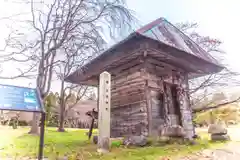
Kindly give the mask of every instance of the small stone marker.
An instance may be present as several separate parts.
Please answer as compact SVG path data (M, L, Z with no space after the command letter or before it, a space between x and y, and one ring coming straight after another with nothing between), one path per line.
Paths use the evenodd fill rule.
M98 136L93 136L93 142L94 144L98 144Z
M212 134L211 135L211 140L214 141L218 141L220 140L225 141L230 140L230 138L228 134L227 135L227 130L225 126L224 125L216 124L212 124L209 126L208 133Z
M98 123L98 152L103 153L108 152L110 147L110 106L111 88L111 76L108 72L104 72L100 74L99 87L99 100Z

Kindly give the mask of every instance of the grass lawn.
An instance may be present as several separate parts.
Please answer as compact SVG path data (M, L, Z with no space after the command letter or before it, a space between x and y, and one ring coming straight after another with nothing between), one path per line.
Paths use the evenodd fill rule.
M224 143L213 143L208 141L208 137L206 133L201 133L202 139L198 141L199 143L198 145L188 146L186 145L174 144L162 146L155 146L140 148L128 148L113 146L110 153L103 155L99 155L96 151L96 146L87 140L87 136L85 134L88 130L78 129L69 129L64 133L60 133L56 131L56 128L47 128L45 135L45 142L44 155L52 159L56 159L57 155L61 156L68 155L72 155L72 159L77 159L76 156L81 160L96 160L100 159L109 160L115 159L116 160L153 160L157 159L158 160L162 157L170 157L188 154L194 152L204 149L214 147L218 147ZM21 159L20 157L36 157L38 151L39 137L27 134L29 128L21 128L13 130L13 129L4 127L6 128L0 128L0 155L1 159L5 157L18 157L17 159Z

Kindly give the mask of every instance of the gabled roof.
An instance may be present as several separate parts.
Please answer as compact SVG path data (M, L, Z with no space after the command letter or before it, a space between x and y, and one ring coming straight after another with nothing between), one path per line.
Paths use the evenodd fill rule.
M136 32L140 34L159 41L168 45L176 48L198 57L212 63L219 65L217 61L208 53L197 44L190 38L181 31L176 27L165 19L164 18L160 18L152 22L137 30Z
M225 67L223 67L208 53L186 35L173 25L164 18L159 18L134 32L124 39L118 43L114 45L86 64L83 67L72 73L67 77L65 79L67 82L79 84L91 85L97 83L97 76L101 73L103 69L107 71L112 67L118 65L122 65L124 61L116 61L121 57L129 57L125 59L131 59L131 55L127 55L128 52L125 52L124 48L128 48L124 46L129 46L139 43L146 40L152 43L159 43L164 50L172 56L181 60L184 60L191 63L191 66L194 66L194 69L190 72L198 74L192 77L196 77L214 73L221 71ZM181 66L185 69L190 68L190 64L179 62ZM199 63L195 64L196 60ZM194 58L194 62L189 62L193 60ZM171 51L169 51L171 47ZM200 70L200 74L198 73Z

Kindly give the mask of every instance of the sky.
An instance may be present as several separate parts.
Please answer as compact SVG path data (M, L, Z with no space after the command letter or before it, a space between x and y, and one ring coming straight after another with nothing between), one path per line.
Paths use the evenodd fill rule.
M195 22L199 24L198 31L199 32L204 35L209 36L220 39L224 43L221 47L226 53L226 63L230 65L228 66L235 71L240 71L239 59L240 59L239 51L240 23L240 17L239 19L240 12L239 8L240 4L240 0L233 0L229 1L223 0L146 0L127 0L128 7L134 11L138 19L142 24L146 24L160 17L164 17L165 18L172 23L185 22ZM9 31L6 27L5 21L1 21L1 16L3 20L5 16L10 15L16 14L20 12L24 12L22 6L16 4L14 5L7 3L7 0L1 0L0 3L0 46L2 46L4 41L4 37L7 36ZM7 80L0 80L0 83L7 84L13 84L23 86L30 86L34 88L35 80L18 79L13 81ZM9 74L17 71L12 68L17 67L12 64L2 65L3 72ZM59 90L59 85L57 82L53 82L53 90Z
M229 1L223 0L164 0L148 0L147 3L143 0L129 0L128 3L129 7L134 9L139 18L144 24L154 20L160 17L164 17L172 23L183 22L189 21L199 23L198 31L204 35L205 35L220 39L224 43L221 47L227 54L227 60L233 69L240 72L239 58L240 58L238 46L240 33L240 20L239 18L240 12L239 8L240 4L240 0L233 0Z

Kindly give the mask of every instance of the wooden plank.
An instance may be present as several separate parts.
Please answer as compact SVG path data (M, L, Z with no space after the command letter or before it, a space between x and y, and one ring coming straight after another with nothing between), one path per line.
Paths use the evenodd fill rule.
M159 48L160 45L158 43L157 46L152 46L153 53L154 52L159 53L152 56L156 59L160 59L161 61L162 57L162 56L159 57L161 54L166 56L167 57L162 59L164 60L169 62L167 63L172 63L172 65L178 67L176 68L180 69L184 71L191 72L199 72L197 73L207 72L208 68L207 67L203 68L201 64L200 66L200 61L195 58L192 57L192 55L185 54L180 52L176 50L171 48L172 47L168 47L168 50L166 47L162 48ZM204 62L205 61L201 61L202 65ZM184 55L185 58L181 57ZM192 63L187 63L190 61ZM153 43L150 44L153 45ZM178 57L175 56L179 55L178 56ZM188 60L185 59L187 58ZM155 48L157 49L154 49Z
M130 44L124 46L120 48L117 48L119 49L111 52L113 53L106 55L106 54L102 56L100 55L101 58L96 59L94 64L87 64L86 66L85 73L89 73L88 74L84 74L88 77L92 76L93 75L99 74L99 72L106 70L112 64L116 63L120 60L126 58L127 55L128 57L135 54L140 54L142 49L140 47L141 42L138 42L136 45L136 42L131 41ZM134 43L134 45L132 44Z
M146 119L147 121L147 113L137 113L139 114L135 114L130 116L122 116L114 117L114 120L119 120L117 121L122 120L121 124L123 122L130 123L136 121L138 121Z
M127 95L122 95L114 97L112 97L111 102L113 103L121 101L128 101L135 102L136 100L139 101L140 99L140 101L145 99L145 94L143 93L138 93L136 94L132 94L131 96Z
M113 113L117 113L121 114L120 111L121 110L123 109L125 112L129 112L135 109L141 108L145 108L144 110L146 110L146 106L146 101L142 101L140 102L136 102L131 104L125 105L123 106L125 107L118 107L112 108L112 113L115 112Z
M113 80L112 78L114 84L116 84L131 80L138 78L142 78L141 77L140 71L135 71L137 72L131 72L133 73L128 72L122 73L115 77L113 77Z
M136 83L140 83L144 81L142 78L134 78L136 79L127 80L121 83L117 83L116 85L116 82L113 86L112 84L112 89L116 89L117 88L126 86L131 85Z
M115 84L130 80L137 78L140 78L141 76L140 70L142 67L143 66L139 65L134 67L130 70L125 71L121 73L120 73L114 77L112 77L112 79L114 83Z
M111 75L114 76L114 77L120 73L131 69L132 68L141 64L144 62L142 58L141 57L137 57L139 58L128 60L130 61L124 62L126 63L120 66L109 69L110 72L115 74Z
M125 111L124 112L124 107L123 110L118 110L118 112L116 112L116 111L111 114L113 116L117 116L115 117L120 116L129 116L137 114L145 113L148 111L145 111L145 107L141 107L143 108L138 108L129 112ZM120 112L122 113L119 113Z
M174 70L175 71L180 70L174 66L164 62L158 59L150 57L149 57L145 60L150 64L152 64L156 66L159 66L159 68L164 68L166 70Z
M143 101L132 102L127 104L119 105L112 105L112 108L125 107L130 105L142 103L146 103L146 100L141 100Z
M117 123L119 125L115 126L111 126L116 130L122 130L122 128L137 128L134 126L138 125L142 125L143 126L147 125L147 121L134 121L136 122L128 123L121 123L123 122Z
M112 92L118 92L125 91L125 92L133 90L132 89L132 87L136 87L136 89L140 89L144 87L145 83L144 81L142 82L140 82L132 84L127 86L123 86L118 88L114 88L113 87Z
M134 96L127 97L123 99L116 99L112 100L111 105L114 106L122 106L126 104L136 103L137 102L143 102L141 101L145 100L145 95L143 94L144 95Z
M113 91L111 92L112 96L110 97L114 98L118 96L123 96L121 95L126 96L131 96L131 95L144 93L144 88L140 89L136 88L131 88L131 89L124 91L126 90L124 90L120 92L115 92Z

